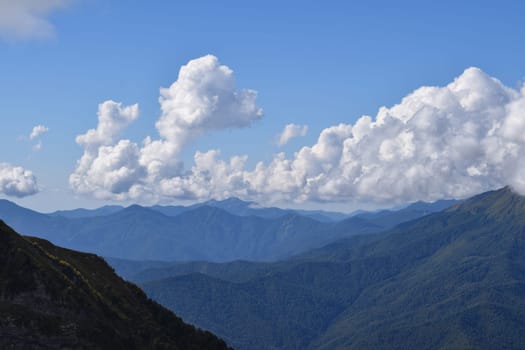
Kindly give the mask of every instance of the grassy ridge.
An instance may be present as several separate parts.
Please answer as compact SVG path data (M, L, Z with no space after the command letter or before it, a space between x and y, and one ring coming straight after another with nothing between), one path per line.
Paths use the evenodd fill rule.
M105 261L96 256L57 247L44 240L20 236L0 221L0 335L0 348L49 349L76 348L105 349L227 349L225 343L208 332L201 331L185 323L169 311L147 298L140 289L117 276Z

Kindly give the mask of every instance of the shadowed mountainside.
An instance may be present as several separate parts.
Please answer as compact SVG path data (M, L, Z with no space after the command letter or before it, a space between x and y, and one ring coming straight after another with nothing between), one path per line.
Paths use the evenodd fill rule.
M211 333L195 329L167 310L151 300L136 286L122 280L105 261L94 255L77 252L57 247L42 239L20 236L0 221L0 348L5 349L208 349L227 349L226 344Z

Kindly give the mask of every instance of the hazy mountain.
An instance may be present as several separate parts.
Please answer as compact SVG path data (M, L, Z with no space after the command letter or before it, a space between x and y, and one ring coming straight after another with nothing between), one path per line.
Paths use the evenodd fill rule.
M150 209L154 210L167 216L176 216L187 211L194 209L193 207L183 206L168 206L154 205L156 206L151 206ZM198 207L197 205L195 208Z
M47 227L53 225L59 225L68 221L64 218L56 217L56 218L49 215L43 214L27 209L7 200L0 199L0 219L6 222L23 234L28 233L33 233L35 234L40 231L42 227Z
M133 280L135 276L144 271L147 271L151 269L156 271L156 269L162 270L164 268L170 268L171 266L179 264L178 262L157 261L153 260L146 261L138 260L133 260L123 259L111 257L103 257L114 269L119 275L127 280Z
M153 209L134 205L111 214L107 215L70 219L60 216L40 214L20 207L8 202L2 202L0 208L0 217L20 232L48 239L56 244L74 249L96 253L105 256L141 260L187 261L192 260L217 261L229 261L239 259L264 261L282 258L323 245L336 239L354 234L376 232L384 228L361 219L350 219L342 223L324 223L296 214L289 214L273 219L269 219L256 216L237 216L219 208L203 205L173 217L165 215Z
M444 211L402 224L383 234L352 237L278 263L259 265L253 264L193 265L186 265L187 274L181 274L180 267L174 276L141 284L149 295L194 323L219 334L238 349L371 349L384 348L407 349L525 349L525 199L506 188L480 195L459 203ZM237 280L230 275L232 270L244 277ZM164 269L148 271L153 278L163 277L153 273Z
M457 200L440 200L432 203L422 202L417 202L398 210L383 210L376 212L366 212L355 215L354 218L361 218L387 228L391 228L401 223L416 219L435 212L438 212L450 207L458 202Z
M48 215L55 216L61 216L67 218L73 219L78 218L85 218L92 217L101 216L113 214L125 208L121 206L111 205L113 206L104 206L99 208L93 209L85 209L81 208L77 209L56 211Z
M169 216L175 216L188 211L204 206L215 207L226 211L231 214L239 216L257 216L262 218L273 219L292 214L297 214L323 222L334 222L342 220L350 216L343 213L318 210L305 210L283 209L275 207L263 207L254 202L244 201L237 198L230 198L223 200L210 200L202 203L198 203L190 206L153 206L150 208Z
M350 215L338 212L333 212L321 210L302 210L296 209L298 210L293 210L298 214L306 216L319 221L326 222L337 222L349 218Z
M338 239L357 234L380 232L400 222L426 215L431 209L405 209L398 212L379 212L369 216L359 215L335 222L319 221L293 211L276 208L251 208L252 203L230 198L224 201L213 201L188 207L154 207L148 208L135 205L125 208L109 206L93 210L82 209L44 214L28 210L8 201L0 201L0 218L20 232L47 239L61 246L106 256L137 260L189 261L194 260L221 262L241 259L256 261L268 261L282 259L326 244ZM311 211L310 216L327 215L330 213ZM231 214L238 211L239 215Z
M140 289L118 277L103 260L94 255L77 252L57 247L41 239L20 236L0 221L0 348L5 349L208 349L227 349L226 344L210 333L198 330L184 322L169 311L148 299Z
M169 262L135 261L111 258L105 258L108 263L112 266L119 275L126 279L137 283L174 277L196 273L199 273L233 282L243 282L257 277L266 272L274 271L280 263L265 263L239 260L228 263L217 263L201 261L183 262ZM287 267L287 263L282 262L282 266Z

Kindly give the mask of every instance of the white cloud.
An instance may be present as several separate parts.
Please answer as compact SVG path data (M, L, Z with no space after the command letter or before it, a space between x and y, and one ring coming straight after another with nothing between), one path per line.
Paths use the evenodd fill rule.
M328 128L322 131L316 144L310 147L303 147L289 159L281 152L268 164L260 163L252 170L248 170L238 161L233 165L218 158L216 150L196 155L195 165L188 174L169 180L170 194L184 193L187 198L192 193L197 198L236 196L264 201L362 201L380 203L396 203L452 197L463 197L508 184L525 194L525 177L522 168L525 163L525 87L520 91L509 88L475 68L470 68L446 87L423 87L408 95L399 104L389 108L381 108L375 118L363 116L354 125L342 124Z
M131 106L124 106L120 103L109 100L98 105L98 125L96 129L90 129L85 134L77 135L76 142L85 148L89 152L97 150L100 146L109 145L115 142L118 135L130 124L138 118L139 114L138 103Z
M228 103L231 113L211 113L208 108L221 98L208 98L210 89L199 87L202 82L229 76L229 70L217 68L216 60L208 57L201 64L216 68L200 70L199 79L179 78L187 88L170 87L170 93L163 91L161 99L163 114L157 125L162 138L154 141L147 139L141 149L113 138L104 145L103 152L99 147L95 156L104 159L112 155L113 161L101 161L91 173L106 180L86 181L84 189L72 180L73 187L87 193L103 193L114 198L143 198L146 194L150 199L169 198L224 198L233 196L265 202L276 201L355 201L390 204L450 197L463 197L509 184L525 195L525 86L520 90L510 88L476 68L470 68L445 87L422 87L409 94L398 104L390 108L382 107L375 117L363 116L353 124L341 124L324 129L314 145L301 148L290 159L280 152L268 163L258 162L254 169L246 169L247 156L236 156L228 160L221 160L219 149L196 153L193 167L185 171L176 156L187 141L212 129L247 125L260 116L252 95L248 94L250 117L245 116L243 103ZM91 159L87 168L79 173L87 175L95 162ZM232 112L236 108L243 111L239 116Z
M186 65L181 67L178 78L170 87L161 89L159 101L161 106L162 114L156 125L162 138L174 143L182 144L188 140L214 129L221 129L233 127L245 127L250 126L252 122L262 117L262 110L255 105L257 94L254 90L237 90L232 70L226 66L220 65L216 56L208 55L191 61Z
M159 101L162 113L160 118L156 123L156 127L162 139L153 141L148 137L141 152L141 164L147 167L151 182L170 175L180 167L177 157L184 145L191 140L214 130L247 127L263 116L263 111L256 104L257 93L252 90L237 90L233 72L229 67L220 64L216 56L208 55L190 61L180 69L178 79L168 88L161 88Z
M56 10L65 7L71 0L0 0L0 37L11 39L19 39L46 38L54 35L54 28L47 18L50 13Z
M84 147L85 151L70 179L70 184L75 191L82 193L93 193L100 198L122 198L126 196L135 197L150 194L157 197L157 188L162 180L180 175L182 168L178 155L185 144L195 138L217 129L248 127L263 116L262 109L256 106L256 92L252 90L237 90L232 70L226 66L220 65L218 59L211 54L191 61L180 69L178 79L168 88L161 89L159 101L162 113L156 124L160 139L153 140L148 136L141 147L127 140L117 141L118 133L138 117L138 106L125 107L112 101L107 101L99 106L99 123L97 128L77 137L76 142Z
M21 197L32 195L38 192L38 188L36 179L32 172L21 167L12 165L5 163L0 163L0 192L8 196Z
M302 125L292 124L287 124L283 130L279 135L277 139L277 142L278 146L283 146L288 143L291 139L302 136L306 135L308 130L308 126L306 125L300 126Z
M107 198L111 197L120 198L120 193L129 191L132 186L131 182L139 180L137 174L140 173L140 167L138 163L139 151L137 146L128 140L121 140L115 145L117 138L123 130L139 117L139 109L137 104L130 106L124 106L120 103L109 100L99 104L98 115L98 124L96 129L90 129L84 134L77 136L76 142L84 148L84 153L78 162L75 171L70 176L70 184L78 193L92 193L99 198Z
M29 139L32 140L45 133L49 131L48 127L47 127L43 125L38 125L34 127L33 128L29 136Z

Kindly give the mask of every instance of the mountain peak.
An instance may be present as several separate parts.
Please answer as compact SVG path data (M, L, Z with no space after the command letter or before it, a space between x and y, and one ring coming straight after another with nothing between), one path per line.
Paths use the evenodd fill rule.
M140 205L136 204L133 204L125 208L125 210L131 211L138 210L148 209Z
M240 199L236 197L230 197L222 200L218 200L212 199L207 201L203 204L213 205L226 206L238 206L240 205L245 206L249 206L255 202L245 201Z
M127 207L126 207L120 211L118 211L113 214L121 214L119 213L128 214L132 213L134 214L149 213L153 215L164 215L163 213L151 207L146 207L136 204L134 204Z
M252 202L244 201L235 197L231 197L223 200L213 200L213 199L203 203L205 205L219 208L228 211L232 213L241 214L241 215L245 214L252 209L252 206L256 203Z
M525 197L515 192L509 185L500 189L483 193L461 202L453 206L448 210L461 210L476 213L483 213L488 216L500 220L525 220Z

